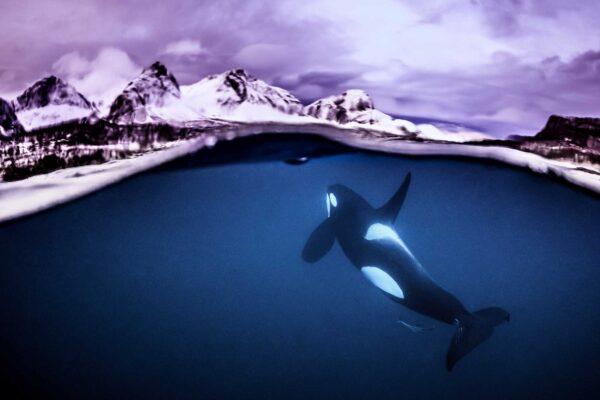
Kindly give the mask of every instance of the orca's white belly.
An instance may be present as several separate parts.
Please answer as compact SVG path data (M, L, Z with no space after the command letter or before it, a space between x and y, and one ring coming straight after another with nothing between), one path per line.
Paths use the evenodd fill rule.
M403 291L398 283L387 273L378 267L374 266L366 266L361 268L361 271L366 278L374 285L381 290L399 299L403 299L404 295Z

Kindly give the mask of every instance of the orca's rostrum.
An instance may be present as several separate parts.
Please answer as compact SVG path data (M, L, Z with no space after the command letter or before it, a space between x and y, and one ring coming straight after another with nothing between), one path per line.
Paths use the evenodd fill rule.
M337 184L329 187L326 196L326 201L328 217L314 230L305 246L302 256L305 261L313 263L322 258L331 248L336 238L347 258L364 274L367 279L387 296L396 302L414 311L436 320L458 326L450 344L446 359L446 369L451 370L459 360L492 335L494 327L509 319L509 313L501 308L495 307L486 308L473 312L468 311L458 299L435 282L407 247L393 227L397 216L405 199L411 179L410 172L399 189L385 205L378 209L373 208L359 195L347 187ZM414 331L422 331L426 329L403 323Z

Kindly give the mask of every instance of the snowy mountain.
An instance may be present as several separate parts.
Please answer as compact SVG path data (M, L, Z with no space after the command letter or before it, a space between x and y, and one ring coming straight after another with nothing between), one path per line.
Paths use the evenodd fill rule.
M123 91L111 104L106 120L122 125L131 124L164 123L176 126L188 122L211 119L217 119L255 123L263 122L313 123L320 121L355 129L367 128L381 133L421 139L462 142L489 138L481 133L457 129L447 129L438 125L426 124L416 125L410 121L394 118L376 109L370 96L360 89L348 90L340 95L323 98L305 107L289 91L271 85L252 76L244 69L233 69L220 74L211 75L189 86L180 86L175 77L162 63L156 62L143 70L140 75L128 84ZM98 109L72 87L53 75L37 82L13 102L18 118L27 130L80 119L93 115L98 115Z
M576 162L591 165L596 165L600 164L600 118L566 117L555 115L551 115L544 128L533 137L521 138L518 142L519 149L535 153L547 158L566 160L573 160Z
M19 120L27 130L54 125L64 122L81 119L89 116L96 111L94 106L72 86L55 76L50 76L36 82L13 101L13 105Z
M182 96L187 105L199 114L208 117L247 121L289 120L302 113L303 107L299 100L286 90L272 86L263 81L252 76L242 69L233 69L223 73L209 76L192 85L182 87Z
M112 104L107 118L111 121L122 124L133 123L164 122L178 122L198 119L199 115L193 111L183 102L179 85L173 74L160 62L156 62L143 70L140 76L130 82L121 94L116 98Z
M600 118L564 117L552 114L549 118L544 128L535 137L535 139L542 140L561 140L570 142L580 146L600 150Z
M0 137L8 137L21 132L23 128L16 115L12 104L0 98Z
M374 102L368 94L362 90L353 89L344 92L340 95L327 97L316 101L305 107L304 111L306 115L336 123L343 124L351 124L370 125L375 128L397 134L417 133L418 129L414 124L408 121L400 119L395 119L388 115L374 108Z
M402 119L396 119L376 109L370 96L362 90L353 89L346 91L340 95L327 97L316 101L305 107L304 114L319 119L355 128L367 125L370 129L395 135L414 137L425 140L456 142L479 141L489 139L486 134L454 124L416 124L410 121Z

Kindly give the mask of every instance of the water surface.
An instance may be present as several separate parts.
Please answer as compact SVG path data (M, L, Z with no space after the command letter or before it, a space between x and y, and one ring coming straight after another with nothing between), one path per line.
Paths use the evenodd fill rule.
M351 153L315 159L298 167L275 160L171 169L145 174L49 212L0 226L0 350L3 390L16 389L25 394L59 395L63 397L184 398L271 398L386 399L411 398L478 399L591 397L600 390L600 232L600 204L598 198L539 175L497 164L456 159L395 157L368 153ZM395 192L407 171L413 174L412 185L396 225L399 234L430 274L471 309L498 305L511 312L511 322L497 328L493 337L460 362L450 374L444 368L445 354L455 328L426 320L383 297L346 259L337 245L318 264L306 265L299 256L311 230L326 217L325 187L338 182L353 188L375 206L382 204ZM395 322L399 319L438 327L435 331L416 335Z

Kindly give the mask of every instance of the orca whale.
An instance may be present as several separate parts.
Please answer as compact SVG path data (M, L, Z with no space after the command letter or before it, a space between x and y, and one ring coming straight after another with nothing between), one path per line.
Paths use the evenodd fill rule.
M437 284L414 256L393 227L405 199L411 180L409 172L399 189L382 207L375 209L357 193L340 184L329 186L326 195L327 218L312 232L303 250L302 257L306 262L314 263L321 259L332 247L336 239L346 256L354 266L360 270L366 279L392 300L416 312L436 320L457 326L446 356L446 367L449 372L459 360L492 335L493 328L510 318L509 313L498 307L491 307L471 312L453 295ZM403 322L405 326L411 326Z

